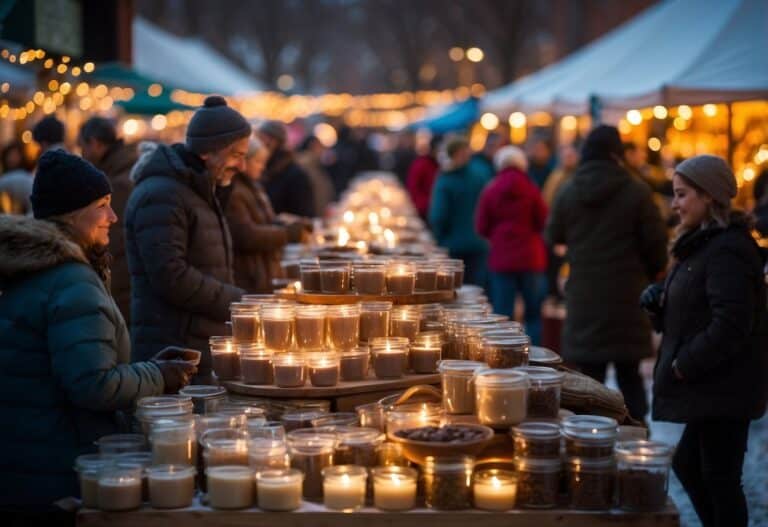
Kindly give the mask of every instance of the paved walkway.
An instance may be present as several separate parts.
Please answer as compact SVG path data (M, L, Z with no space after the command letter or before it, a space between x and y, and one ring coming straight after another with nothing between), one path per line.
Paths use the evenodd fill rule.
M750 429L748 451L746 455L742 480L745 494L748 502L750 520L749 527L768 527L768 416L764 416L761 420L753 422ZM701 524L686 494L677 478L671 473L670 484L670 495L680 511L682 527L699 527ZM651 434L653 439L672 444L677 444L683 429L683 425L671 423L651 421ZM642 366L643 375L646 381L646 389L650 395L650 389L653 361L645 361ZM616 388L615 378L611 370L607 382L609 386Z

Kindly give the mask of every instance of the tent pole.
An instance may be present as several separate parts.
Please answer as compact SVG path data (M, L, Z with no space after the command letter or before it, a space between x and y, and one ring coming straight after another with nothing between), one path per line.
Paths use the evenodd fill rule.
M728 137L727 148L727 159L730 166L733 167L734 157L734 150L733 127L733 114L732 103L728 102L726 106L727 108L727 133Z

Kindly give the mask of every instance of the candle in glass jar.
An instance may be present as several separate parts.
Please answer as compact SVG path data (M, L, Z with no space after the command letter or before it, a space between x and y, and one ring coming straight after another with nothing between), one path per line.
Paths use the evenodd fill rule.
M439 345L435 346L425 346L412 346L410 350L409 356L411 368L414 373L424 374L436 372L441 355L441 348Z
M378 337L387 337L389 330L390 313L392 306L392 302L363 302L361 305L359 333L360 342L367 342L372 339Z
M295 338L298 349L302 351L313 351L322 349L325 346L326 310L325 306L299 306L296 311L295 330Z
M279 352L287 351L291 349L293 343L294 331L294 319L295 311L293 306L277 305L272 306L264 306L262 309L262 329L264 341L264 347L268 350Z
M301 471L294 469L261 470L256 474L258 507L263 510L272 511L292 511L301 507L302 499L302 487L303 475Z
M343 352L340 357L340 372L341 380L346 381L358 381L365 380L368 375L370 356L369 352L367 348L362 347L355 351Z
M98 504L100 509L106 511L125 511L140 508L142 500L142 468L105 468L100 475L98 482Z
M323 293L342 294L349 291L351 273L348 265L331 265L321 268L320 283L321 281L321 290Z
M403 264L397 264L389 268L387 274L387 289L390 294L397 295L410 295L414 293L416 279L414 270L411 266Z
M211 337L209 341L213 369L219 380L234 380L239 379L241 375L240 366L240 357L233 340L231 337Z
M269 385L274 382L272 361L273 353L265 350L260 347L248 346L247 348L242 346L240 352L241 362L241 370L243 382L247 384L264 385Z
M415 281L415 290L420 291L434 291L437 287L437 270L435 266L420 265L417 267Z
M150 467L147 470L148 475L150 503L153 508L164 509L183 508L191 505L194 497L195 485L195 468L187 465L175 465L169 464Z
M402 467L378 467L372 469L374 480L374 506L380 510L395 511L411 510L414 506L416 494L416 471L410 468Z
M376 377L380 379L395 378L402 377L404 372L404 368L407 361L407 350L402 348L385 349L378 349L373 351L373 367Z
M352 465L343 465L324 468L322 472L324 478L323 487L324 504L327 509L338 510L346 512L353 512L363 507L365 503L366 491L367 471L364 467Z
M253 490L254 478L252 470L248 467L238 466L217 466L206 469L207 479L208 499L211 507L217 509L238 509L250 507L253 502L254 494Z
M311 357L308 361L308 368L310 381L313 386L322 387L334 386L338 384L340 372L339 373L340 366L338 357L332 354L321 354L323 357Z
M343 305L341 306L330 306L327 311L328 333L328 342L331 348L335 350L348 350L357 346L359 337L360 315L360 307L357 305Z
M354 266L354 278L355 288L359 295L383 295L386 291L386 277L385 268L383 264L376 265L372 264L360 264Z
M412 341L416 338L417 333L419 332L420 318L418 312L406 309L393 311L391 317L390 336L397 337L405 337Z
M442 270L438 270L436 278L436 290L452 290L454 287L454 275L453 271L449 270L444 270L440 269Z
M495 511L503 511L511 509L515 506L516 495L517 491L517 478L513 472L493 469L487 471L479 472L475 475L473 488L474 494L474 503L476 508L481 509Z
M231 314L232 331L233 341L240 343L244 343L257 342L260 337L260 330L259 309L259 305L240 302L236 302L231 304L230 308Z
M298 354L283 354L275 357L273 361L275 385L279 387L299 387L304 385L306 381L306 363L304 357Z

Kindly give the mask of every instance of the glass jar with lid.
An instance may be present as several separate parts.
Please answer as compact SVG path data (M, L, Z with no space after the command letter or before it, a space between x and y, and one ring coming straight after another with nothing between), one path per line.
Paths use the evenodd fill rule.
M443 405L447 414L471 414L475 412L475 390L474 375L476 371L486 367L485 363L472 361L450 360L441 360L438 369L441 374L442 395Z
M601 458L576 458L568 459L567 469L568 473L568 499L569 507L580 510L607 510L613 506L613 502L616 472L616 465L613 457Z
M349 426L347 427L340 427L335 430L337 437L337 442L334 454L334 463L338 465L356 465L371 468L378 465L378 450L381 445L386 439L385 435L378 429Z
M560 459L561 451L561 433L559 424L555 422L531 421L526 421L512 428L511 433L513 439L515 456L520 457L546 459Z
M566 418L562 421L562 429L565 442L566 455L570 457L589 458L603 458L612 456L618 431L617 421L611 418L593 415L574 415Z
M179 394L185 396L190 397L193 403L193 412L200 415L215 412L221 403L226 400L226 389L220 386L206 385L189 385L179 389Z
M139 400L137 406L136 416L141 425L142 431L146 437L149 437L152 422L158 419L167 418L187 418L191 419L193 415L193 405L192 400L189 396L173 395L157 396L145 397Z
M237 343L255 343L260 341L261 337L260 310L260 306L254 303L238 302L232 302L230 306L232 333L233 340Z
M302 471L305 477L303 483L303 494L305 498L317 499L322 497L323 487L322 470L327 467L333 465L333 457L337 439L335 433L329 432L319 432L313 429L303 429L290 432L287 437L291 467Z
M518 484L516 500L517 505L524 508L552 508L556 506L560 481L561 459L544 459L519 457L514 459L518 475Z
M557 419L560 407L562 383L565 377L565 374L552 368L540 366L523 366L516 368L528 374L530 381L528 404L528 419L534 419L538 418L547 419Z
M439 458L428 456L422 468L422 477L426 507L442 510L460 510L472 507L472 476L476 458L469 456Z
M475 388L476 414L480 423L495 428L508 428L521 422L526 418L529 381L527 374L511 369L483 369L476 372L474 376Z
M658 511L665 507L667 500L669 469L673 450L671 446L656 441L639 440L617 443L616 450L618 469L618 493L619 507L626 510L644 512Z
M530 339L527 335L511 335L505 337L495 338L486 337L484 342L483 353L485 362L492 368L502 369L503 368L512 368L520 366L526 366L528 362Z

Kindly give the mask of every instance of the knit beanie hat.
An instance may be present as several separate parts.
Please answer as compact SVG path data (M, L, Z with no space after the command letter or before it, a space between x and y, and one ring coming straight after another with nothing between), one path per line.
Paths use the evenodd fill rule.
M39 160L33 185L33 189L30 199L32 203L34 218L42 219L68 213L83 208L98 199L112 193L111 185L104 173L85 160L78 156L69 154L59 148L44 153Z
M269 136L275 139L282 145L286 144L287 138L287 131L285 126L282 122L274 120L268 120L261 123L258 127L258 132Z
M623 145L618 131L616 127L605 125L599 125L590 132L585 141L582 147L581 158L581 162L599 160L609 161L623 158Z
M725 160L717 156L711 155L700 155L688 159L677 165L674 171L684 176L707 193L717 202L726 206L730 205L731 199L737 195L737 184L733 173Z
M32 130L32 136L35 141L39 143L43 143L54 144L63 142L64 138L64 124L54 116L51 115L44 118L35 125Z
M196 111L189 123L186 135L186 145L188 149L197 154L203 154L223 149L236 141L250 136L252 132L251 126L241 114L228 106L223 97L214 95L206 98L203 106Z

